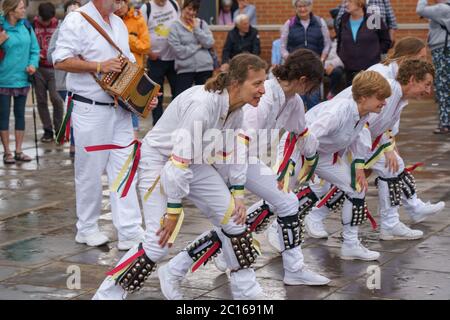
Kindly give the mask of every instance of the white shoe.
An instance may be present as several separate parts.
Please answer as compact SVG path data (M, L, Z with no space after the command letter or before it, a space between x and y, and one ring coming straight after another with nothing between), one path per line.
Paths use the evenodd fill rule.
M283 280L286 285L324 285L328 284L331 280L311 270L305 266L297 272L290 272L285 270L285 275Z
M214 263L217 269L222 272L226 272L228 268L227 265L225 258L223 253L222 252L218 254L217 257L214 258Z
M380 253L375 251L372 251L366 248L358 241L357 243L351 244L347 244L344 242L341 248L341 259L348 260L360 260L371 261L376 260L380 257Z
M430 202L425 203L414 210L410 215L414 222L417 223L424 221L428 217L438 213L443 210L445 206L445 202L441 201L435 204L431 204Z
M143 235L132 239L126 240L119 240L118 243L117 248L118 246L118 250L125 251L123 250L128 250L132 248L137 245L143 241Z
M308 214L305 218L305 228L309 236L313 238L317 238L319 239L324 238L328 238L329 235L325 229L323 224L322 221L316 221L312 219Z
M158 268L158 275L160 282L161 291L167 300L182 300L183 296L180 290L180 284L183 278L174 275L170 272L168 264L166 264Z
M419 239L423 237L423 232L420 230L415 230L411 229L405 225L401 222L398 222L393 228L389 229L385 229L381 228L380 235L380 239L383 240L414 240Z
M267 229L264 234L269 243L273 249L277 252L282 252L282 250L279 238L278 231L278 224L276 220L267 228Z
M95 247L98 246L105 244L110 241L108 237L104 234L99 231L86 236L80 235L82 234L77 233L75 240L77 243L84 244Z

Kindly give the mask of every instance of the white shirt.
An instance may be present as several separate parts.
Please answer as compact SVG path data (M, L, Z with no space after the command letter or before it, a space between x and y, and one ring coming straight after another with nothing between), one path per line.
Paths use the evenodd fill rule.
M386 104L382 110L379 114L374 113L370 114L368 119L369 125L369 129L371 134L372 140L376 139L378 136L383 135L380 141L380 145L384 144L390 141L389 133L388 135L387 130L392 130L396 127L400 120L401 113L404 107L408 104L408 100L402 98L403 95L400 83L395 80L391 79L388 81L391 87L392 95L386 100Z
M399 68L398 63L394 61L388 65L385 65L381 63L372 66L367 70L375 71L379 73L384 77L389 80L390 79L396 80L398 73ZM393 135L397 135L399 131L400 121L399 119L395 125L394 125L392 129L392 133Z
M152 1L150 1L151 10L149 19L147 21L147 6L145 3L140 9L147 24L150 36L152 52L157 53L162 61L170 61L175 60L175 54L168 42L168 37L170 33L170 29L173 22L179 19L180 15L180 10L176 10L171 2L167 1L165 5L161 7Z
M223 129L238 129L242 127L243 113L241 107L228 115L229 103L229 96L226 90L221 94L204 91L204 86L195 86L181 93L167 108L155 126L143 139L143 149L147 145L159 151L161 155L167 158L174 155L191 163L204 163L208 160L200 157L209 154L208 146L211 140L204 132L212 133L213 131L207 129L218 129L214 132L222 135ZM173 161L168 161L161 172L161 182L170 203L180 203L182 198L189 194L189 184L192 177L192 172L189 167L181 168L175 165ZM244 185L246 177L246 166L237 165L237 170L229 174L230 185ZM232 145L229 150L216 150L214 151L231 153L233 149ZM196 138L204 139L204 143L199 142Z
M365 140L361 139L362 131L368 119L369 115L360 117L356 102L352 99L341 99L335 98L331 100L323 102L311 109L306 114L306 119L309 129L319 141L319 146L318 150L319 154L331 154L338 153L341 157L348 148L352 153L354 159L364 159L368 149L368 145L364 143Z
M64 20L61 26L56 44L55 50L52 55L54 63L62 61L66 59L81 56L83 60L101 62L113 58L118 57L119 53L106 40L80 13L75 11L70 13ZM105 31L116 45L121 49L123 53L130 61L135 62L135 57L131 54L128 41L128 32L126 26L121 18L113 14L109 16L110 24L106 23L101 16L99 12L92 2L87 3L76 11L83 11L96 21ZM66 80L66 84L67 90L96 101L103 102L110 102L113 100L95 81L90 73L68 73Z
M284 129L297 135L302 133L306 130L305 109L302 99L296 94L287 99L277 79L265 80L265 92L256 108L249 105L244 106L244 115L243 128L248 132L252 129L257 132L260 129ZM310 157L316 153L318 142L312 133L299 140L298 147L305 156Z

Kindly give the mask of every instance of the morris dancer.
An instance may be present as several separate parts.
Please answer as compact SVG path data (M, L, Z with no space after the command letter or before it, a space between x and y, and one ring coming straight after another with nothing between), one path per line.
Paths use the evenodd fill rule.
M256 280L254 272L250 267L257 255L252 243L252 235L246 231L245 221L246 211L242 199L233 197L223 179L212 166L202 161L197 162L195 151L197 149L194 131L200 133L202 139L207 129L221 130L224 128L237 129L242 126L243 113L241 107L248 103L256 106L264 92L264 86L266 63L258 57L250 54L241 54L231 60L229 71L212 78L203 86L195 86L180 94L168 107L153 129L143 138L142 157L139 164L139 188L143 201L146 230L144 242L128 251L115 268L109 272L93 299L124 299L127 294L140 289L149 275L156 267L157 262L165 257L178 232L184 216L181 201L186 197L194 203L217 228L214 237L219 237L229 268L235 270L231 281L234 299L254 299L259 297L262 291ZM236 173L233 183L238 191L245 182L245 174ZM236 246L248 249L250 254L243 258L238 258ZM203 144L199 150L205 151ZM236 218L229 219L232 214Z

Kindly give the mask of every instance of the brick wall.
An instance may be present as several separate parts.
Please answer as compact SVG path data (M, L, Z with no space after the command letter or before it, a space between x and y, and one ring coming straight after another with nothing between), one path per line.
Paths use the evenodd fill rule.
M249 2L255 5L257 9L258 24L280 24L285 22L287 18L294 14L294 10L291 0L250 0ZM390 0L396 14L396 16L400 23L419 23L423 22L417 15L415 11L417 0ZM323 17L329 17L329 10L335 7L342 2L339 0L315 0L313 3L313 9L314 13Z
M280 25L284 23L287 19L295 14L291 0L252 0L249 2L256 6L257 10L258 25ZM419 24L427 23L427 21L419 18L415 11L417 0L391 0L397 20L399 24ZM271 49L271 45L273 41L279 37L279 32L275 26L273 31L260 31L260 35L262 52L261 57L270 63ZM325 18L330 18L329 10L342 2L339 0L315 0L313 7L314 13ZM427 29L404 29L409 27L400 25L401 29L397 31L396 37L399 38L406 36L416 36L426 41L427 33ZM216 42L215 46L220 58L224 42L228 31L213 31ZM212 0L203 0L207 2Z

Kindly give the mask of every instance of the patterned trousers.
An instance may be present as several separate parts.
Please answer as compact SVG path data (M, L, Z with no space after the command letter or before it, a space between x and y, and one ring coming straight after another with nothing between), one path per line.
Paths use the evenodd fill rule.
M436 70L435 75L435 84L436 98L439 108L439 128L450 128L449 118L450 108L450 48L447 49L447 53L444 55L444 48L440 48L431 51L434 65Z

